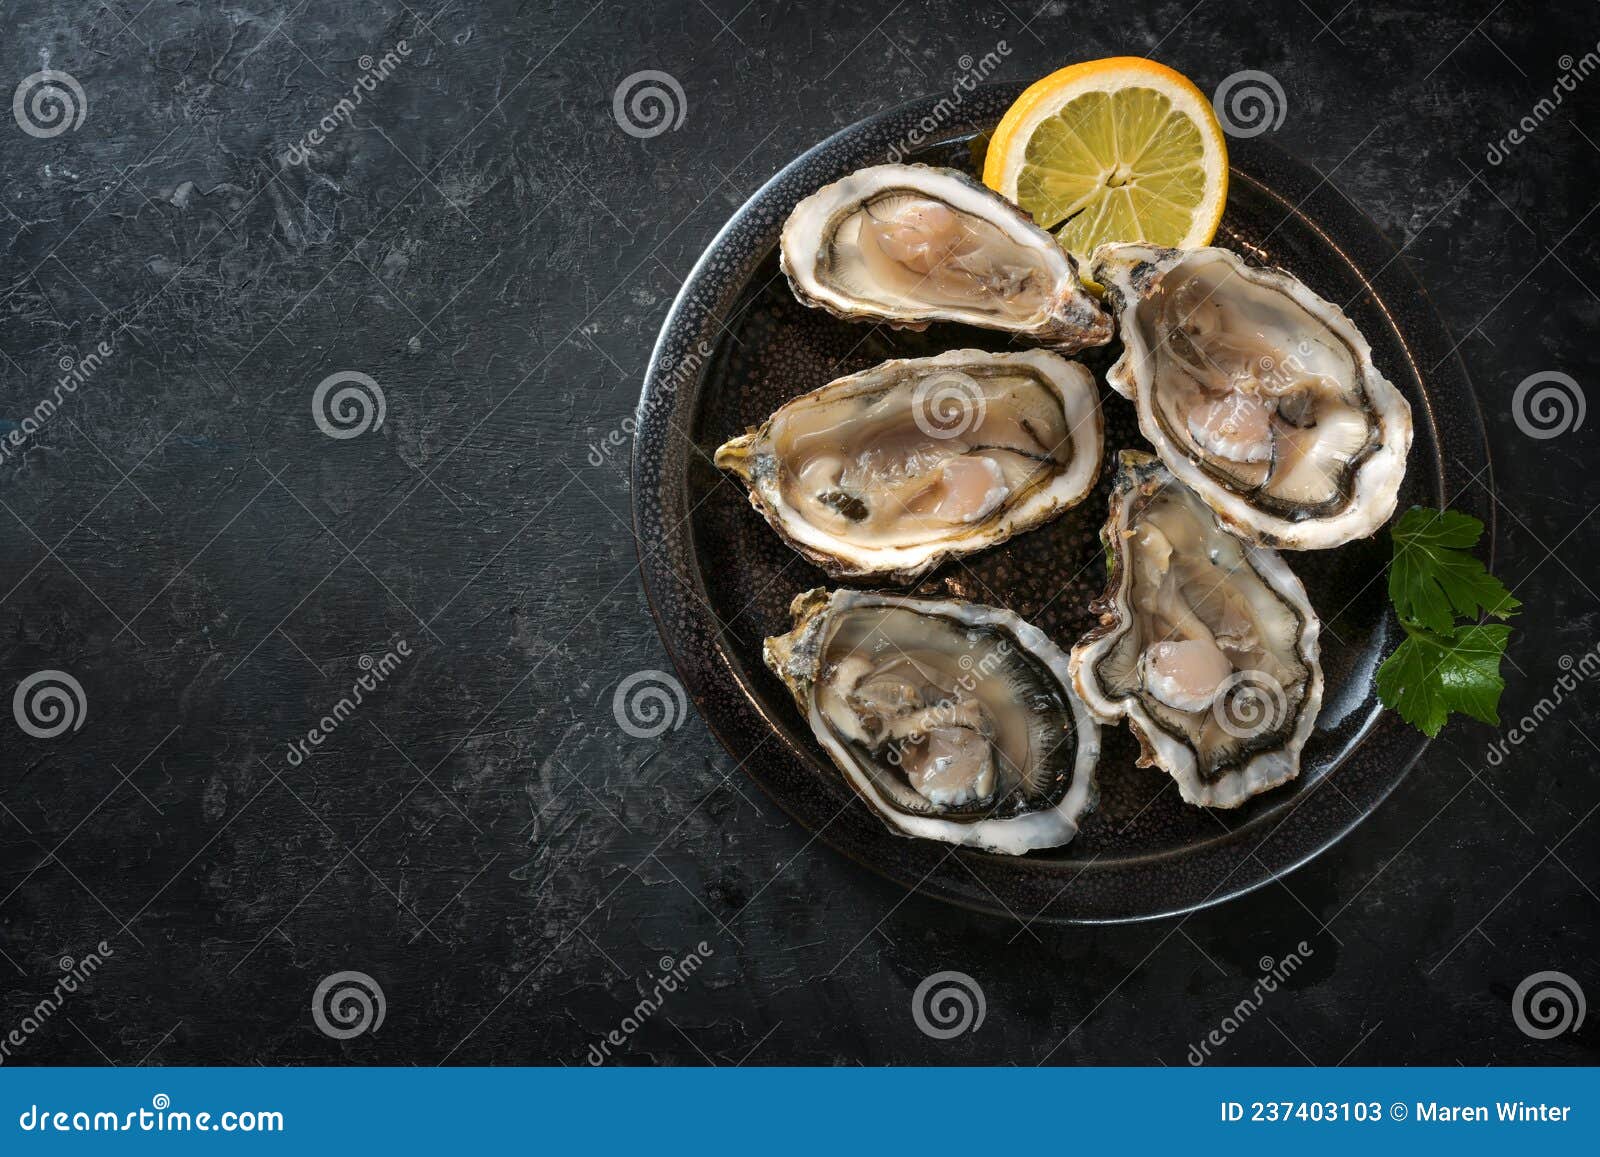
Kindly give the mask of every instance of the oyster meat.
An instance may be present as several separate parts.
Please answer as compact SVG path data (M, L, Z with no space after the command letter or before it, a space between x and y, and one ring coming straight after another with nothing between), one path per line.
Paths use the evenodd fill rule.
M1084 499L1098 477L1104 438L1094 377L1083 366L1042 350L997 354L958 349L932 358L896 360L833 382L785 404L763 424L726 443L716 451L715 464L738 474L749 487L752 503L785 540L834 577L880 575L908 583L949 558L986 548L1042 523Z
M787 220L781 234L781 266L799 300L844 318L878 320L900 328L923 329L930 321L948 321L1008 332L1067 353L1110 340L1111 320L1080 281L1075 260L1016 206L957 170L891 163L862 169L800 201Z
M1094 605L1100 621L1072 650L1071 668L1075 689L1103 723L1125 718L1144 749L1138 765L1161 767L1177 780L1183 800L1200 806L1233 807L1298 775L1301 752L1320 711L1323 687L1319 656L1319 622L1298 579L1274 550L1248 543L1229 532L1198 497L1151 455L1124 450L1103 535L1111 567L1108 589Z
M1125 352L1107 376L1112 387L1135 402L1141 431L1173 473L1203 499L1233 531L1260 544L1291 549L1329 548L1373 533L1393 514L1412 437L1410 405L1374 365L1369 345L1346 315L1286 272L1248 266L1234 252L1220 248L1178 250L1119 243L1097 249L1093 268L1119 321Z
M1038 630L1009 611L957 601L916 599L881 593L817 588L793 600L791 632L765 640L765 663L787 684L811 729L849 784L892 828L904 834L1011 854L1062 845L1075 837L1081 817L1095 804L1094 771L1099 751L1099 726L1071 688L1067 655Z

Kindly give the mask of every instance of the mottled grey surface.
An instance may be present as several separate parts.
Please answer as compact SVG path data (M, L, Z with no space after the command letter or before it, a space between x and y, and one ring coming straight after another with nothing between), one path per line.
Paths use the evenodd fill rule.
M1595 5L1279 3L970 4L525 4L269 3L258 11L186 3L13 0L0 9L0 86L47 67L71 73L88 104L79 128L43 139L0 117L0 416L22 444L0 443L0 692L45 669L77 678L88 706L77 730L37 739L0 713L0 1033L27 1032L5 1063L577 1062L649 992L662 962L707 943L705 965L614 1053L621 1062L1182 1062L1253 989L1261 962L1307 943L1308 962L1213 1054L1221 1063L1593 1063L1600 1028L1537 1041L1516 1028L1509 998L1526 975L1555 968L1600 995L1595 689L1582 684L1544 707L1529 739L1490 758L1501 729L1454 724L1390 800L1341 845L1277 886L1182 920L1113 929L1023 927L910 898L812 840L760 797L693 716L657 740L630 738L612 715L619 680L667 664L635 574L625 433L651 343L678 284L730 211L793 154L868 113L954 84L964 57L1008 46L998 79L1025 79L1077 58L1151 52L1212 89L1239 69L1269 71L1288 102L1276 143L1317 166L1400 245L1459 339L1489 426L1500 510L1498 570L1527 605L1509 657L1504 719L1516 723L1596 641L1594 423L1542 440L1518 429L1511 397L1535 370L1596 382L1598 79L1579 81L1547 115L1534 107L1600 38ZM910 1001L924 976L953 968L976 978L988 1001L982 1028L945 1042L918 1031ZM319 980L344 969L370 974L387 999L382 1027L340 1043L317 1029L310 1008ZM385 421L357 438L331 439L312 420L316 384L346 369L371 375L385 395ZM682 126L647 139L625 134L612 116L613 90L644 68L670 72L685 92ZM386 650L413 652L298 766L286 753ZM399 40L411 51L302 166L282 159ZM112 951L91 981L27 1031L39 1000L102 940ZM113 350L36 430L21 423L101 341ZM1486 152L1526 115L1535 128L1496 165Z

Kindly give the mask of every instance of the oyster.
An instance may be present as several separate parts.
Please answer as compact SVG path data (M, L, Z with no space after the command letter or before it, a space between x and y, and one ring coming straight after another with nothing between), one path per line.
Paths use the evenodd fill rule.
M1098 392L1091 374L1081 365L1042 350L1000 354L958 349L931 358L896 360L833 382L785 404L764 423L718 448L715 464L740 476L750 489L751 501L785 540L834 577L880 575L908 583L949 558L983 549L1042 523L1084 499L1098 476L1104 442Z
M765 663L786 683L815 735L851 786L891 826L905 834L1012 854L1064 844L1075 836L1080 819L1095 803L1094 771L1099 751L1099 726L1071 688L1067 655L1038 630L1009 611L956 601L916 599L881 593L816 588L797 597L792 604L793 631L765 640Z
M800 201L787 220L781 234L781 265L798 300L846 319L880 320L900 328L923 330L930 321L949 321L1008 332L1068 353L1110 340L1111 320L1079 279L1076 261L1022 211L981 184L956 170L890 163L861 169Z
M1301 752L1320 709L1324 682L1318 658L1320 624L1298 579L1273 549L1249 544L1227 531L1199 498L1151 455L1124 450L1103 535L1111 566L1108 589L1093 606L1101 621L1072 649L1071 670L1075 688L1102 723L1125 717L1143 749L1139 766L1158 766L1176 778L1183 800L1201 806L1230 807L1297 776Z
M1257 543L1291 549L1329 548L1371 534L1393 514L1412 436L1411 407L1373 363L1369 345L1346 315L1286 272L1251 267L1226 248L1178 250L1119 243L1097 249L1093 270L1118 316L1125 352L1107 376L1111 386L1136 403L1141 431L1176 477L1194 489L1231 529Z

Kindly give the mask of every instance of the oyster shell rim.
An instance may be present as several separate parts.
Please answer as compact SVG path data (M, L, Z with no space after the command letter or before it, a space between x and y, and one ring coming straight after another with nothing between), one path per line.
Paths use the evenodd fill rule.
M984 330L1018 335L1056 352L1067 355L1109 343L1116 334L1116 320L1085 285L1078 259L1035 223L1032 216L967 173L951 168L927 164L891 162L864 166L822 186L798 202L785 219L779 237L780 268L798 302L848 321L870 321L896 328L920 332L934 322L961 324ZM837 293L811 275L824 245L824 229L839 216L840 207L865 203L867 197L857 195L851 183L869 181L892 170L903 172L911 182L926 174L938 181L952 181L964 196L996 212L987 218L1013 238L1019 232L1036 245L1057 277L1055 287L1042 317L1034 325L997 326L967 310L926 309L913 318L892 314Z
M967 348L950 350L930 357L887 359L857 373L835 379L787 401L763 421L721 444L713 454L714 465L737 476L746 486L750 502L782 541L834 579L876 579L907 586L949 561L1000 546L1017 535L1035 530L1081 504L1093 491L1103 470L1105 420L1094 373L1081 363L1053 351L1038 349L996 352ZM883 371L913 367L957 368L976 359L998 364L1020 363L1034 369L1057 397L1067 421L1074 452L1067 469L1014 505L1003 507L990 533L981 529L964 539L878 549L892 560L879 566L858 565L847 555L824 549L830 536L818 531L813 541L791 532L791 523L810 527L803 519L786 517L792 512L770 472L750 465L750 456L780 411L835 389L843 391ZM1067 377L1076 379L1079 398L1069 397L1065 387ZM840 543L842 551L856 549Z
M1370 344L1345 311L1318 295L1286 269L1249 265L1237 251L1220 246L1178 249L1128 241L1101 245L1092 256L1092 276L1103 286L1124 350L1106 374L1108 386L1135 404L1140 432L1176 478L1195 491L1233 533L1257 545L1290 550L1331 549L1378 532L1394 514L1407 469L1415 428L1410 402L1374 364ZM1249 281L1278 290L1318 317L1345 343L1362 371L1360 385L1370 404L1378 429L1377 447L1356 468L1350 499L1339 513L1296 520L1267 513L1205 472L1190 455L1173 445L1140 384L1139 366L1152 360L1140 328L1132 323L1137 308L1175 266L1196 253L1220 257Z
M1063 847L1075 840L1085 816L1094 810L1099 800L1097 773L1101 748L1101 722L1072 685L1069 653L1042 631L1008 609L956 599L934 599L844 587L816 587L796 595L790 604L791 631L763 639L763 664L787 686L808 729L848 785L896 836L929 840L1009 856ZM969 822L911 815L886 803L870 778L855 770L847 748L835 739L820 717L812 691L831 615L858 606L895 606L999 629L1045 665L1060 686L1071 712L1076 746L1071 783L1056 804L1047 809Z
M1209 785L1200 778L1197 759L1189 745L1153 721L1136 694L1118 698L1103 694L1094 673L1098 661L1133 624L1121 612L1127 607L1132 576L1124 550L1115 548L1127 523L1132 497L1160 472L1177 479L1164 462L1146 451L1122 450L1100 542L1111 564L1105 591L1090 603L1098 620L1071 649L1070 666L1074 689L1103 725L1125 721L1142 748L1138 766L1157 766L1177 782L1182 800L1196 806L1230 809L1299 777L1301 755L1320 714L1325 681L1320 659L1321 622L1300 579L1274 549L1239 537L1249 564L1274 592L1305 612L1295 651L1310 673L1295 726L1284 744L1256 753ZM1221 532L1233 533L1226 523L1212 511Z

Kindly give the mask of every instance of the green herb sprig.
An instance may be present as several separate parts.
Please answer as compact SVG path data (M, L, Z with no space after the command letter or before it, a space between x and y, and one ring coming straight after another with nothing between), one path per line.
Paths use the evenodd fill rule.
M1436 736L1451 713L1461 713L1486 723L1498 724L1497 706L1505 684L1499 670L1512 627L1481 621L1484 615L1503 621L1516 614L1522 605L1470 550L1476 547L1484 530L1481 520L1456 511L1412 507L1391 528L1393 554L1388 577L1389 594L1407 638L1377 670L1376 685L1380 700L1429 737Z

